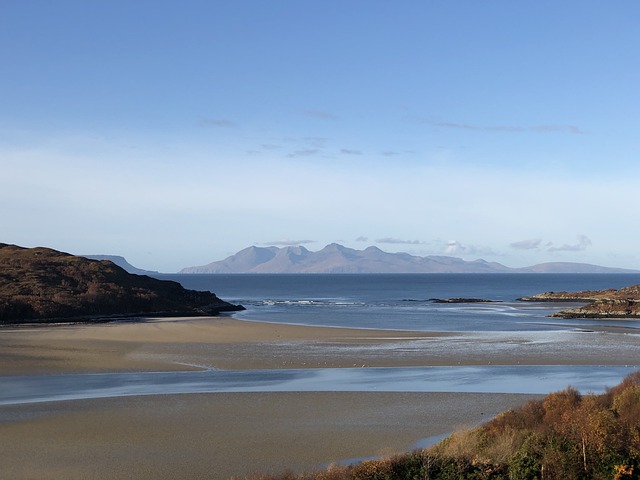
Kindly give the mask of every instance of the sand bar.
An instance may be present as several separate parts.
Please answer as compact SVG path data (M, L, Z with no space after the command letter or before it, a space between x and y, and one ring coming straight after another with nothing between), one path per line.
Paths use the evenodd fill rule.
M640 338L637 334L569 331L486 333L440 333L311 327L247 321L224 317L201 317L196 318L150 319L136 323L128 322L93 325L70 325L6 328L0 329L0 375L78 372L158 371L194 369L199 366L236 370L240 369L387 366L475 365L547 365L551 364L636 365L640 356Z

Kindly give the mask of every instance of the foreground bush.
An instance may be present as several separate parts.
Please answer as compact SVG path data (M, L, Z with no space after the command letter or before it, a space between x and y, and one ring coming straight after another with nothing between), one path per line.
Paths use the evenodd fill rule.
M623 480L640 479L640 371L628 376L617 386L600 395L582 395L573 388L550 394L543 401L531 401L519 409L506 411L487 423L472 430L453 435L431 448L385 459L368 461L345 467L334 467L319 472L258 477L254 480L455 480L469 479L486 480L563 480L604 479Z

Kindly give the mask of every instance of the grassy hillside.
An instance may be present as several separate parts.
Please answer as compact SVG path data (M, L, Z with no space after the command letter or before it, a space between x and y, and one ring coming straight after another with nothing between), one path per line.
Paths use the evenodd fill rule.
M0 324L35 322L70 319L93 320L114 315L137 315L148 314L175 315L202 315L242 309L221 300L212 293L187 290L176 282L163 281L146 276L130 274L110 261L96 261L46 248L25 248L0 243Z
M601 395L582 395L573 388L551 394L541 401L533 401L518 409L505 412L478 428L451 436L434 447L387 459L363 462L356 465L297 475L288 473L278 476L258 476L253 479L272 480L403 480L407 479L458 480L466 479L489 480L568 480L591 479L638 480L640 471L640 371L624 379L622 383Z

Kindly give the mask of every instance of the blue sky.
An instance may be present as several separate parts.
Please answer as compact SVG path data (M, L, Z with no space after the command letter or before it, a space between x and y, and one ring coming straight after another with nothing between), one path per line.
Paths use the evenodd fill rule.
M640 269L640 210L637 206L640 144L639 2L633 1L363 1L152 1L6 0L0 3L0 54L4 64L0 80L0 242L31 246L43 245L78 254L120 254L139 267L169 272L223 258L250 245L303 244L312 251L335 241L354 248L370 246L420 255L441 254L497 261L515 267L550 261L572 261Z

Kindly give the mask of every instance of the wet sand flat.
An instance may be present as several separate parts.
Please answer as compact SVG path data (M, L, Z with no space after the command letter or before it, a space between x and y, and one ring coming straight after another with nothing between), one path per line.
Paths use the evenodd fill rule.
M285 368L480 365L635 365L640 357L640 336L626 333L577 332L439 333L399 331L384 331L300 326L254 322L224 317L150 319L137 323L130 322L93 325L26 327L0 330L0 375L14 375L48 373L188 370L203 367L235 370Z
M386 344L401 340L438 337L446 334L424 332L386 331L298 326L235 320L228 317L197 317L193 318L143 319L139 322L117 322L94 325L78 324L74 325L32 326L0 329L0 375L79 372L179 370L191 369L198 365L209 367L243 369L289 367L295 364L302 368L306 365L304 348L291 350L290 346L314 344L343 346L347 345ZM338 358L334 366L353 366L344 359Z
M420 393L367 393L323 392L319 393L232 393L154 396L60 402L0 407L0 437L3 441L0 457L3 478L22 479L205 479L221 479L254 473L311 470L342 460L408 451L421 438L439 435L476 424L505 409L518 405L535 396L519 395Z
M417 440L471 425L536 396L510 394L354 392L263 392L190 394L108 398L0 406L0 461L3 476L15 479L114 479L118 478L163 479L220 479L259 471L306 470L344 459L381 455L410 449ZM202 366L236 370L329 367L461 365L581 365L634 365L640 357L639 337L622 333L580 332L473 334L362 330L296 326L243 321L227 317L150 319L136 323L128 322L97 325L65 325L0 329L0 376L73 373L191 370Z

